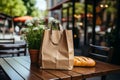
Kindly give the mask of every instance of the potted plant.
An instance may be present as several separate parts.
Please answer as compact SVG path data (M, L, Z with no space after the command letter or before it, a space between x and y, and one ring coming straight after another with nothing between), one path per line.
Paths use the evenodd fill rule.
M39 52L42 40L43 32L45 28L45 24L44 26L45 22L44 24L45 20L44 19L34 18L31 20L27 20L26 19L25 24L27 28L24 29L23 27L22 31L25 33L23 35L26 42L27 42L28 46L29 53L31 61L31 63L37 63L39 55Z
M56 29L56 27L59 22L59 21L51 17L48 19L48 20L44 18L34 18L31 20L27 20L25 23L27 27L25 30L24 27L21 31L25 34L23 36L26 41L28 45L28 49L30 54L31 63L37 63L39 55L39 51L42 43L42 40L44 29L48 29L44 26L50 26L48 27L52 26L50 25L55 26L51 29Z

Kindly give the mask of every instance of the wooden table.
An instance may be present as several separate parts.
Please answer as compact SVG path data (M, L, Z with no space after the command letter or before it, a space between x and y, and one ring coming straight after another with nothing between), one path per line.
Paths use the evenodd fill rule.
M0 58L0 64L9 77L13 80L50 80L48 79L56 80L60 79L65 80L78 80L92 77L105 75L109 73L118 72L120 72L120 66L117 66L102 62L97 61L97 63L95 67L87 68L89 67L84 68L86 67L74 67L73 70L69 71L59 70L42 70L38 68L34 65L32 65L30 64L30 60L29 56L21 56L23 57L18 57L4 58Z

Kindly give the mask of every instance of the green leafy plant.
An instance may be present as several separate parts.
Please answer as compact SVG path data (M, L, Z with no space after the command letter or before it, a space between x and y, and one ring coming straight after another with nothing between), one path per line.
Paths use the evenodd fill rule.
M31 20L27 20L25 23L27 27L26 29L23 29L24 35L23 36L26 41L28 45L28 48L31 49L38 49L39 51L41 44L44 30L49 28L51 26L57 27L56 26L57 23L58 25L59 21L51 17L50 18L46 20L46 18L34 18ZM50 26L48 28L45 26ZM53 29L55 29L54 27Z
M44 23L45 25L44 21L45 23L44 19L34 18L31 20L27 20L25 23L27 27L27 28L23 30L25 31L24 38L28 44L28 48L31 49L38 49L39 51L41 43L42 42L42 38L45 27Z

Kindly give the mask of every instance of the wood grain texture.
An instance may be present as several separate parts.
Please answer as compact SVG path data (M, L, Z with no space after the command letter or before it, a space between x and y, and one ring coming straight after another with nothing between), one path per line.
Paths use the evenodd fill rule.
M96 66L94 67L74 67L73 70L45 70L41 69L35 65L32 65L30 62L30 57L28 56L20 56L22 57L18 57L4 58L0 58L0 65L1 65L3 69L12 80L79 80L93 77L98 76L103 76L109 74L109 73L120 72L120 66L118 66L102 62L98 61L96 61Z

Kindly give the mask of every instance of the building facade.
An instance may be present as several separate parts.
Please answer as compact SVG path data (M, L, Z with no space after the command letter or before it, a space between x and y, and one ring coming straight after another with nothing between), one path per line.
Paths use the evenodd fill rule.
M61 20L61 9L56 9L51 11L51 10L50 9L54 7L63 1L65 0L46 0L47 4L47 9L50 10L48 13L48 16L54 17L60 20Z

